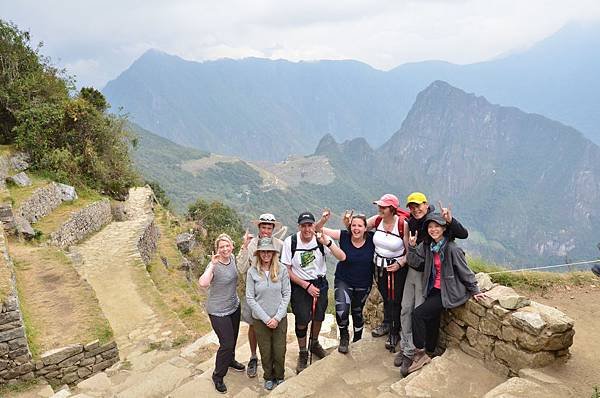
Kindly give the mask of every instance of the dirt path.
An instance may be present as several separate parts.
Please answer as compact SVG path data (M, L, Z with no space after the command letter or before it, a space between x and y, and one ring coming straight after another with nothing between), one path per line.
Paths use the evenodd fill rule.
M141 328L150 333L156 333L161 329L157 322L158 317L139 291L138 277L136 274L142 263L137 247L138 239L151 216L151 209L148 204L149 190L145 188L135 188L130 191L130 195L127 205L131 219L123 222L113 222L91 238L73 250L82 258L78 270L94 289L102 308L112 327L122 355L128 341L133 339L138 335L143 336Z
M576 391L578 396L586 397L591 396L594 386L600 386L600 278L597 283L571 287L558 287L542 296L526 293L534 300L557 308L575 320L575 330L574 343L571 349L571 357L564 363L558 363L544 369L544 372L558 379Z

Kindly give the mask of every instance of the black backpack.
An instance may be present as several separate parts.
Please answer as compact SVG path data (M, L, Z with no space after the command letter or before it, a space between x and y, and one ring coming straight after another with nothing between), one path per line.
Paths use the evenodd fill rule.
M307 249L297 249L297 235L295 232L291 237L291 256L290 261L294 256L296 251L313 251L317 249L319 249L323 257L324 259L325 257L325 252L323 244L321 244L317 239L317 246Z

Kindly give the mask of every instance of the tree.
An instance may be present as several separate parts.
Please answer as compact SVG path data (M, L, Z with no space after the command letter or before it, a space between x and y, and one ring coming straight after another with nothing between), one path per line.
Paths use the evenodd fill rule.
M188 213L188 218L197 222L206 231L206 235L201 234L199 230L195 233L198 241L202 242L205 248L212 250L214 241L219 234L226 233L233 239L238 248L241 243L243 232L241 221L236 211L220 202L214 201L210 203L202 199L198 199L195 203L189 206Z
M29 33L20 31L15 25L0 20L0 142L14 145L31 156L33 168L49 173L54 180L77 185L86 185L115 197L121 197L126 194L129 187L139 182L139 178L134 168L130 154L133 138L125 129L125 119L119 116L107 114L108 104L104 96L97 90L91 87L83 88L75 98L69 95L74 83L51 64L49 59L40 54L41 44L35 48L31 46Z

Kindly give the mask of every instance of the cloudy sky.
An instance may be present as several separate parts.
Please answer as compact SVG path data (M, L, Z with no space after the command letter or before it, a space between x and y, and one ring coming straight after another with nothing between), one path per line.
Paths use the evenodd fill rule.
M22 29L30 31L35 41L43 41L45 45L43 52L77 78L79 85L92 85L101 88L125 69L147 49L154 48L192 60L198 61L222 58L262 57L294 60L334 59L357 59L384 71L406 62L437 59L463 64L486 60L523 49L552 34L571 21L600 21L600 1L594 0L484 0L355 0L337 1L307 0L223 0L219 1L181 0L59 0L0 0L0 18L14 22Z

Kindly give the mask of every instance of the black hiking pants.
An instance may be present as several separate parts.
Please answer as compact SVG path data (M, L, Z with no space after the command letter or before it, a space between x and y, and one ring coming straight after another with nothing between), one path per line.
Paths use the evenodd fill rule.
M390 334L394 335L399 335L400 327L400 320L401 304L406 278L408 271L408 266L404 266L395 272L389 273L385 267L375 267L375 276L377 283L378 290L382 297L384 305L384 318L383 323L389 325L390 329ZM388 273L394 282L389 281L391 299L388 299ZM391 292L393 286L393 296Z
M213 381L223 381L224 376L226 375L230 364L235 358L235 349L238 336L241 312L239 305L237 309L233 314L225 316L219 316L209 315L210 320L212 327L219 339L219 348L216 355L215 369L212 376Z

